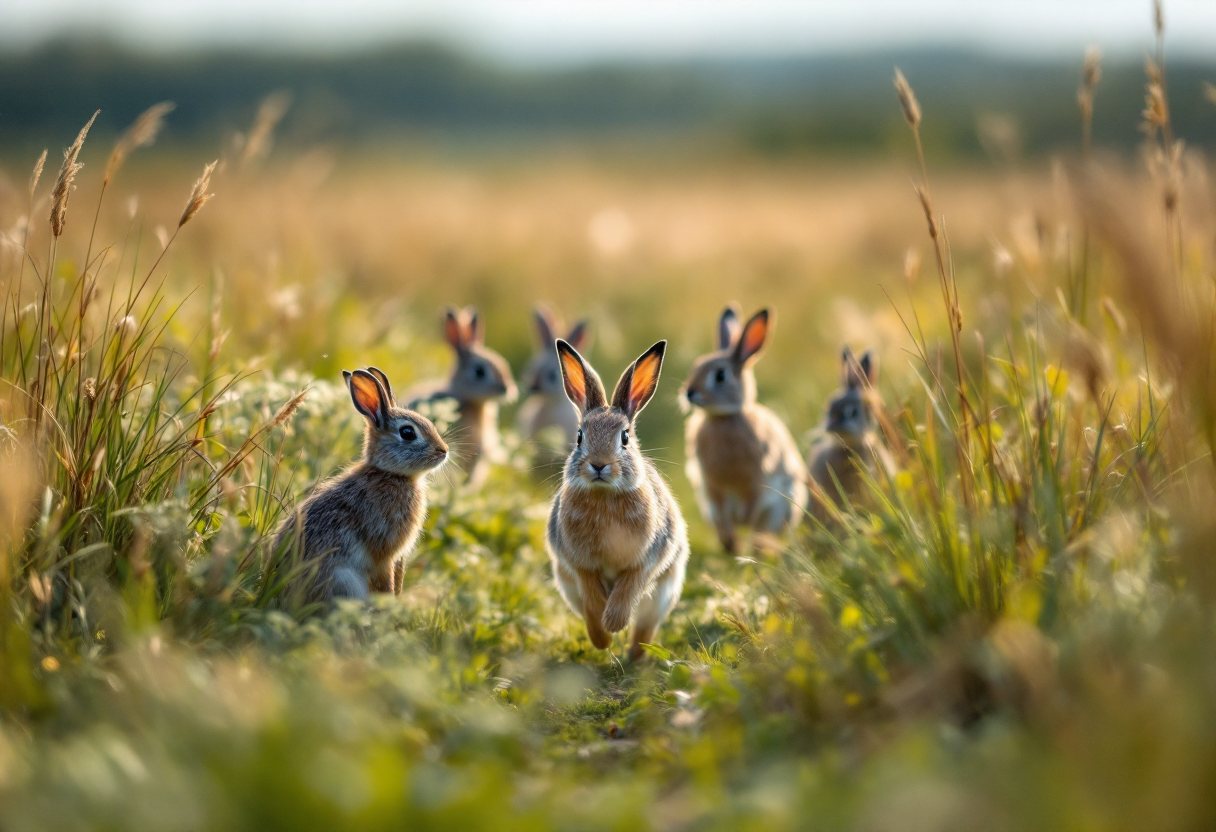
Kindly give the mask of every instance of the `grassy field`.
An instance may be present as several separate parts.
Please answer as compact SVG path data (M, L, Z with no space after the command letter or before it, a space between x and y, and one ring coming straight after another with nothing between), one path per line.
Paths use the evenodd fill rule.
M1216 438L1211 190L1199 156L1176 146L1162 80L1149 77L1145 166L1138 161L1082 159L924 172L910 129L902 158L873 164L769 163L697 155L633 158L558 147L516 159L455 157L416 147L354 157L331 151L261 153L253 140L227 146L208 182L171 147L116 156L84 139L79 176L52 151L37 186L25 187L32 160L7 160L0 198L0 467L0 830L50 829L1198 829L1216 824L1216 584L1211 447ZM624 643L597 652L553 588L541 532L555 482L507 430L508 458L475 493L441 476L403 595L324 611L287 605L268 535L312 486L357 456L361 426L338 371L377 364L401 387L442 375L451 362L438 325L443 305L477 304L490 342L519 370L532 350L529 307L540 300L593 322L592 360L609 378L658 337L671 341L660 392L639 423L640 440L673 484L690 522L693 549L685 595L645 662L623 663ZM717 312L729 301L777 310L775 338L757 369L761 398L785 418L805 451L838 378L840 345L878 350L883 432L899 468L826 526L807 524L778 555L734 559L722 554L686 483L678 386L696 356L710 350Z

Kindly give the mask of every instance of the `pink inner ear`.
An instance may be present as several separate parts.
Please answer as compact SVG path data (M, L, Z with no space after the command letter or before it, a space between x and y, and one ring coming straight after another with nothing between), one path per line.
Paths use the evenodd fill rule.
M351 387L357 407L366 416L375 420L378 416L381 404L379 391L374 380L368 376L354 375L351 379Z
M452 313L448 313L445 319L445 336L448 341L453 347L460 348L464 346L465 342L463 335L463 328L458 320Z

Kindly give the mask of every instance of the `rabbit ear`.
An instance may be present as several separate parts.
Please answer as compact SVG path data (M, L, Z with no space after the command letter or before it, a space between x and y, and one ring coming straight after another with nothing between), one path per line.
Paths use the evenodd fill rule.
M484 344L484 330L482 322L476 307L469 306L464 309L464 330L467 344L472 345L480 345Z
M736 304L730 303L722 313L718 325L718 349L723 350L729 349L738 337L740 332L739 311Z
M756 358L765 345L771 326L770 312L766 307L753 315L744 326L735 348L734 358L737 364L744 365Z
M556 347L560 362L565 392L573 404L584 414L597 408L605 406L607 402L602 383L597 375L574 348L564 340L556 339Z
M663 340L655 344L626 369L618 383L613 395L613 406L623 411L632 420L646 405L653 396L657 388L667 341Z
M859 365L868 385L872 387L876 383L878 371L878 359L873 350L867 350L860 359Z
M577 349L584 349L589 341L589 322L586 320L581 320L571 329L565 340Z
M445 337L449 344L458 352L464 351L467 347L465 335L465 329L461 320L461 313L452 308L448 308L445 313L444 324L444 331Z
M387 401L391 404L396 404L392 388L387 376L383 371L375 367L369 366L366 370L374 376L382 385L387 395Z
M357 370L349 375L348 383L355 408L377 428L383 428L387 423L388 416L387 407L387 395L380 383L375 376L364 370Z
M546 306L539 304L534 307L533 313L539 341L543 349L549 349L557 338L557 326L553 312Z
M842 384L846 387L852 389L864 386L867 381L867 373L856 357L850 347L846 345L842 352Z

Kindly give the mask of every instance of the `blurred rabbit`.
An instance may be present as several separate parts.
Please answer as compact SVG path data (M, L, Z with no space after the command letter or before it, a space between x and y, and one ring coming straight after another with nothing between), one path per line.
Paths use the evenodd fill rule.
M689 549L685 523L673 493L653 463L644 457L633 431L636 417L657 389L666 341L655 344L625 370L609 403L599 377L568 342L556 341L566 393L581 413L580 428L565 468L562 486L551 506L546 539L559 592L571 609L584 618L589 638L598 649L609 648L613 634L634 621L629 658L637 660L681 595Z
M682 402L694 408L686 424L686 473L698 494L703 514L714 526L724 549L733 555L737 550L736 526L745 525L766 536L777 536L800 519L807 502L806 471L802 457L786 425L771 410L757 403L753 368L773 327L768 309L761 309L740 329L737 309L732 305L723 310L718 327L718 350L696 360L681 394Z
M276 552L297 551L312 567L296 580L307 601L327 601L340 597L367 599L369 592L400 592L406 560L414 546L426 514L426 489L428 474L447 462L448 448L432 423L422 415L396 406L387 377L375 367L352 372L343 371L356 410L366 418L363 459L340 475L318 485L314 491L280 527L275 540Z
M882 473L893 476L895 468L890 455L875 430L875 420L872 403L878 371L877 357L869 350L858 359L846 344L842 353L842 386L829 401L823 435L812 448L808 460L811 482L839 507L860 497L864 482L862 474L875 479ZM821 519L825 516L824 508L812 498L812 513Z
M460 468L466 472L468 485L478 487L484 481L491 463L500 461L503 456L498 429L498 410L500 401L512 401L517 393L509 365L501 355L484 345L484 329L476 308L467 307L463 310L447 309L444 319L444 335L456 356L456 362L449 378L426 396L412 399L411 406L446 398L454 399L457 404L458 416L450 435L454 444L453 454Z
M574 443L579 424L579 414L565 394L555 341L562 329L559 321L550 309L538 304L533 312L537 333L537 349L524 372L522 383L528 397L521 407L517 416L517 426L521 437L527 440L536 440L541 432L547 429L556 429L563 439L563 457ZM587 321L580 321L566 334L565 341L577 350L584 349L587 338Z

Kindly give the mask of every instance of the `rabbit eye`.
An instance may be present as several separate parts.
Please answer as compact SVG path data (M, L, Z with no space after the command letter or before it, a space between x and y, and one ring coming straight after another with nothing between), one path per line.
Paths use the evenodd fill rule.
M577 446L581 447L583 440L583 432L580 428L577 433L576 442Z
M715 383L720 384L724 383L726 379L726 372L724 368L718 368L715 373L714 377Z
M622 446L628 445L629 439L629 430L623 430L621 434L621 442Z
M412 442L417 438L417 433L415 428L411 425L402 425L400 429L400 435L403 441L407 443Z
M479 365L474 369L474 374L477 379L484 379L486 376L486 370L484 366Z
M554 371L549 371L546 375L547 380L551 383L556 383L557 379L557 375Z

